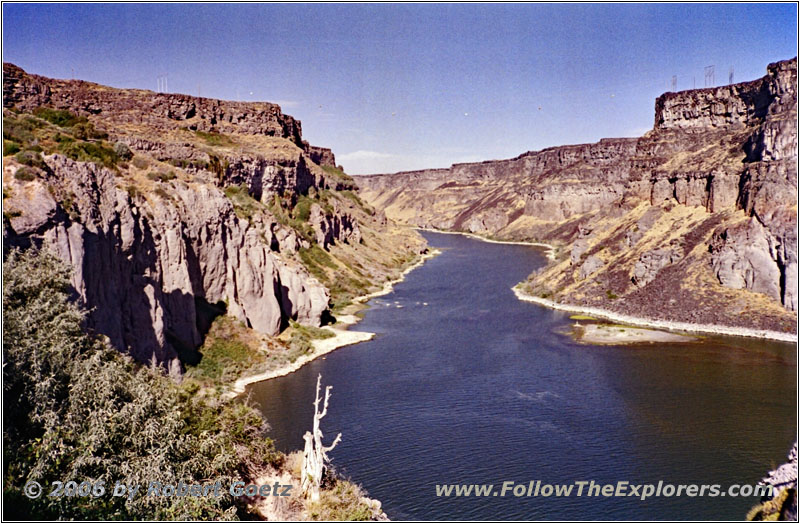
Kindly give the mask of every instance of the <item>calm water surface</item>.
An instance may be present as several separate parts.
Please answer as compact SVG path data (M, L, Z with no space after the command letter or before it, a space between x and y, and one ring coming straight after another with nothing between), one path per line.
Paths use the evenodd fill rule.
M486 243L466 237L424 232L430 244L444 252L413 272L388 295L371 301L364 320L354 328L378 333L372 341L342 348L288 376L250 386L249 392L272 426L279 449L303 449L302 434L311 427L316 374L334 387L328 414L321 424L327 442L341 431L344 438L331 454L335 466L365 487L392 519L651 519L655 520L742 519L757 499L749 498L582 498L436 498L434 486L438 483L567 482L586 479L601 482L735 484L753 483L783 459L796 438L796 345L735 338L709 338L701 343L617 347L580 345L558 332L570 324L569 315L517 300L510 288L546 262L542 251L535 247Z

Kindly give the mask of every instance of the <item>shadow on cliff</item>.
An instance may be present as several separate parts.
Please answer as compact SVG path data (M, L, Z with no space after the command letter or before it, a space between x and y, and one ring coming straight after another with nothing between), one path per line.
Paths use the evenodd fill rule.
M91 309L88 318L89 327L107 336L115 348L144 363L150 363L154 357L162 366L177 357L183 365L196 365L203 358L198 351L215 318L226 313L227 307L224 302L210 303L196 293L197 275L191 275L192 293L177 289L164 293L164 269L159 258L159 246L145 216L134 222L133 242L127 250L120 249L123 243L117 232L119 227L111 227L108 232L83 230L82 235L83 246L82 277L85 286L86 302Z
M203 298L194 296L195 314L197 331L200 337L200 344L196 345L181 339L169 330L164 330L167 340L175 350L181 363L185 366L187 365L194 366L198 365L202 359L202 355L199 351L215 319L227 313L227 306L223 300L213 304Z

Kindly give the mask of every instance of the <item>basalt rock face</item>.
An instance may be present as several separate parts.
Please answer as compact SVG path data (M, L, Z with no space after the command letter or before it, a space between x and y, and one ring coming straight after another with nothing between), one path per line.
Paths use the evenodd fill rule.
M305 149L307 153L314 162L321 166L336 167L335 157L331 149L314 146L311 146L305 143Z
M310 211L310 216L309 221L314 231L317 244L321 246L325 249L337 242L356 243L360 243L362 239L361 233L357 221L350 214L339 209L335 206L332 212L328 212L317 204L312 204Z
M720 128L743 127L754 123L759 124L761 119L769 115L783 114L794 109L791 102L796 99L796 70L797 64L795 59L770 64L767 68L768 74L759 80L719 87L663 94L656 100L655 121L655 129L675 129L704 132L711 128Z
M198 303L227 303L227 312L261 333L275 334L289 318L317 326L328 303L328 291L301 267L284 261L270 247L275 241L271 228L238 219L231 203L219 189L209 185L169 184L169 206L160 197L132 195L117 185L117 177L112 170L54 155L44 157L51 174L50 186L73 195L71 214L64 213L44 181L21 182L11 177L8 186L12 195L5 204L23 213L10 219L10 243L21 245L32 242L49 248L74 267L72 282L83 303L91 307L89 323L97 332L107 335L114 346L145 362L154 357L161 362L176 358L182 349L198 347L202 339L197 327ZM37 206L35 212L25 207Z
M278 160L257 156L231 156L224 159L227 164L221 176L222 185L246 185L254 198L263 202L268 202L276 195L280 195L287 192L295 194L306 194L311 187L325 187L324 177L316 176L309 171L305 158L301 156L296 160Z
M50 249L73 267L72 285L88 313L88 323L97 333L106 335L115 347L146 363L154 359L163 364L200 346L208 307L227 313L262 335L275 335L291 322L319 326L332 298L317 267L313 277L300 254L317 241L325 251L337 244L360 245L362 232L360 220L374 221L348 198L339 198L337 190L356 188L350 178L339 172L326 172L319 163L334 164L333 152L302 141L300 123L273 104L227 102L186 96L110 88L80 81L64 81L29 75L15 66L4 64L4 122L34 122L42 162L23 166L15 156L4 157L4 248L38 246ZM90 139L81 143L96 149L119 143L129 146L133 156L104 168L99 161L79 161L57 152L61 140L73 130L59 128L31 115L39 107L62 109L87 117L89 122L109 135L108 142ZM292 208L302 199L313 201L312 220L298 220ZM381 235L386 222L370 227L372 250L385 250ZM365 267L375 255L347 253ZM404 244L386 256L400 256L413 247ZM382 283L387 276L375 271Z
M692 304L691 321L741 323L740 314L723 315L713 300L735 300L725 289L745 290L735 301L763 305L754 294L766 295L779 307L769 325L777 330L793 330L796 307L797 255L795 199L797 195L797 59L770 64L766 76L758 80L721 87L663 94L655 102L655 127L639 139L604 139L597 143L557 147L526 153L514 159L455 165L450 168L358 177L362 196L390 218L417 226L470 232L514 240L538 240L562 246L565 257L532 279L530 290L550 298L659 317L666 314L653 290L697 288L707 298ZM643 299L650 293L652 307ZM611 303L608 296L620 297Z
M3 106L28 111L41 107L70 110L82 115L103 115L107 122L118 125L138 125L161 130L186 128L193 131L248 134L284 138L292 142L301 149L317 164L335 166L335 158L331 149L313 146L303 140L301 122L290 116L283 114L279 105L266 102L249 102L227 101L197 97L182 94L160 93L134 89L108 89L93 83L79 80L60 80L29 74L14 64L3 63Z
M129 89L105 89L93 83L77 80L57 80L26 73L18 67L11 64L4 64L3 93L3 106L28 111L42 106L68 110L87 115L105 113L113 123L143 124L155 128L171 128L187 127L202 131L238 132L287 138L302 148L302 134L300 122L290 116L282 114L279 105L262 102L255 103L216 100L179 94L155 93L149 91Z

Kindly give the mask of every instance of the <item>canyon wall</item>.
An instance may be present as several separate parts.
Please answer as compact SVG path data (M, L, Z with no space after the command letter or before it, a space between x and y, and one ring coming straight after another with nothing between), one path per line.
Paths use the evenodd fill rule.
M318 327L329 306L330 290L308 271L299 253L319 246L325 251L338 244L361 244L360 222L373 220L355 205L340 203L336 191L356 188L347 175L327 172L320 165L336 165L330 149L315 147L302 140L300 122L282 113L276 104L229 102L172 94L116 89L80 81L54 80L26 73L16 66L4 64L4 120L12 142L28 135L27 151L4 158L4 249L36 245L52 250L73 267L72 285L83 305L89 309L89 328L108 337L113 346L145 362L187 358L200 345L212 316L225 312L261 334L275 335L293 321ZM104 138L78 140L72 128L49 125L41 108L63 110L85 117ZM124 155L105 166L102 159L82 159L112 145ZM299 220L292 208L305 198L310 215ZM60 153L63 145L74 157Z

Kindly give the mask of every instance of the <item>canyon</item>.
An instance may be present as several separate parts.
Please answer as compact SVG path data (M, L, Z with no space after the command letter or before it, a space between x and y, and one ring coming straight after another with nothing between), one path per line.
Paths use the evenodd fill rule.
M797 289L797 58L769 64L766 76L750 82L665 94L656 99L654 127L640 138L604 139L592 144L569 145L528 152L512 159L453 165L447 169L434 169L357 177L361 196L391 219L415 227L472 233L493 239L544 242L555 246L555 261L530 276L521 289L529 295L569 305L599 308L631 316L700 324L710 324L796 333Z
M414 232L396 230L356 196L354 181L337 167L332 151L303 141L301 122L283 113L277 104L224 101L131 89L117 89L77 80L57 80L30 74L11 64L4 64L3 95L4 139L3 203L3 249L37 246L54 252L73 269L71 280L77 300L89 311L88 328L107 338L113 347L145 363L195 362L211 320L224 312L261 336L274 337L293 323L314 327L333 320L334 301L340 305L396 276L424 247L424 241Z

